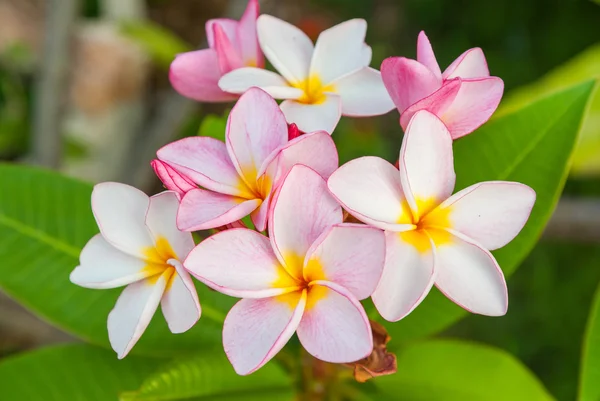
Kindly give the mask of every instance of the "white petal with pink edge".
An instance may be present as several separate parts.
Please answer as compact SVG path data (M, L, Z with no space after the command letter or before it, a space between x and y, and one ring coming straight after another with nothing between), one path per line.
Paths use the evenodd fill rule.
M315 357L324 361L334 363L349 363L367 357L372 352L373 346L372 334L370 324L363 307L350 291L341 286L325 281L320 281L311 286L308 291L306 307L304 314L297 329L298 338L306 350Z
M469 78L481 78L490 76L486 60L482 50L479 48L473 48L466 51L462 54L444 71L443 76L444 79L451 79L457 77L466 79Z
M337 94L342 98L342 114L349 116L372 116L384 114L394 109L395 106L383 83L380 72L369 67L365 67L353 73L336 80L333 84Z
M223 343L226 355L232 364L236 372L241 375L250 374L264 365L283 348L295 332L302 317L306 302L306 291L298 292L282 295L284 296L261 299L244 299L238 302L230 311L225 320L223 331Z
M501 316L506 313L508 306L508 296L506 284L503 273L492 254L473 241L455 232L450 243L436 246L436 277L435 284L448 298L470 312L490 316Z
M297 99L303 95L303 90L289 86L286 80L276 73L264 69L249 67L237 69L226 74L219 80L219 86L222 90L233 93L241 94L253 87L259 87L273 97L277 99Z
M332 134L340 119L342 114L342 101L339 95L326 94L323 102L316 104L307 104L292 100L285 100L280 106L288 122L297 124L298 128L304 132L312 132L322 130Z
M421 110L426 110L439 117L449 108L459 92L462 82L460 78L458 78L445 82L441 88L427 97L420 100L409 107L401 114L400 121L402 128L406 131L408 125L414 114Z
M173 260L168 261L176 270L168 283L161 300L161 308L164 316L169 328L172 333L182 333L193 327L200 317L201 313L201 309L194 283L187 272L183 267L180 262Z
M442 74L439 65L437 61L431 44L429 40L424 31L421 31L418 36L417 47L417 61L425 66L436 76L441 78Z

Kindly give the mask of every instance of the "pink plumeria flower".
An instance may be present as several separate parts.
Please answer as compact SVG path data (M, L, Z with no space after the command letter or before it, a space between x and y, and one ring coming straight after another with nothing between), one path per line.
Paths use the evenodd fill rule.
M329 189L349 213L365 223L386 230L386 261L382 278L372 298L381 315L389 321L397 321L411 312L425 297L434 284L450 299L470 312L493 316L505 315L508 304L507 289L502 271L490 251L503 247L513 239L525 225L535 201L535 192L528 186L514 182L492 181L475 184L452 195L455 183L451 137L443 122L427 111L419 111L413 117L407 129L400 153L399 170L385 160L375 157L365 157L348 162L333 174L328 181Z
M121 359L126 356L147 328L159 304L172 333L185 332L195 324L201 315L201 309L193 282L181 264L194 245L191 234L179 231L174 223L179 201L174 192L163 192L150 198L142 192L125 184L108 182L95 185L92 195L92 209L101 233L92 238L83 249L80 256L80 263L70 275L71 282L83 287L95 289L107 289L126 286L108 317L108 332L111 345Z
M395 108L383 84L379 71L369 67L371 59L371 48L364 43L367 25L363 19L350 20L323 31L320 35L315 46L305 33L289 23L268 15L261 15L257 22L258 39L264 54L281 75L266 70L255 68L241 68L224 75L219 82L219 86L226 92L243 93L254 85L260 87L277 99L284 99L280 106L290 124L295 122L301 131L308 132L323 130L332 133L342 115L359 117L384 114Z
M198 50L179 54L171 64L169 76L172 86L182 95L201 102L224 102L234 100L237 96L222 91L217 84L222 75L236 69L249 66L262 68L264 64L264 58L259 46L256 31L256 21L259 14L259 0L250 0L240 21L225 18L208 20L206 24L206 33L209 49Z
M302 165L297 165L292 168L277 194L270 212L269 238L249 229L236 229L222 232L207 239L190 253L184 264L191 273L212 288L228 295L243 298L231 310L224 321L223 342L226 354L238 374L246 375L260 368L281 350L295 332L306 350L316 358L333 363L346 363L362 359L371 353L373 345L370 323L359 301L370 296L376 286L382 271L385 253L385 237L381 230L363 225L342 224L342 210L328 192L325 181L314 171Z
M417 52L417 60L408 59L403 57L392 57L383 61L381 68L383 81L397 108L401 114L400 122L402 127L406 129L412 116L419 110L427 110L439 117L447 127L453 139L469 134L486 122L496 110L503 94L504 84L500 78L490 76L486 60L480 48L469 49L460 56L442 73L434 55L432 47L425 33L421 32L418 37Z
M260 89L252 88L241 97L229 115L225 143L211 137L189 137L167 145L157 152L158 160L155 164L155 169L166 187L177 191L182 198L177 218L178 227L183 230L192 231L212 228L226 225L249 215L259 232L266 229L269 204L273 192L292 166L297 163L306 164L327 178L338 167L338 157L335 145L328 133L321 131L305 134L288 141L288 126L284 116L274 99Z

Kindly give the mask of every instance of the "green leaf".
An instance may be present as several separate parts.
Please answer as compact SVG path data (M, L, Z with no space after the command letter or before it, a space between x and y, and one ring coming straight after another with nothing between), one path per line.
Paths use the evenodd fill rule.
M79 287L69 282L69 275L78 263L80 251L89 239L98 232L90 207L91 185L65 177L53 172L30 167L0 164L0 288L32 311L64 330L90 342L108 347L106 320L121 290L93 290ZM150 355L168 355L193 351L203 346L220 346L222 322L227 311L235 300L197 284L203 315L194 328L183 334L171 334L161 313L157 311L152 322L132 352Z
M398 401L464 401L468 400L487 401L549 401L554 399L534 375L519 361L511 355L499 349L483 345L455 340L436 340L412 344L398 352L398 372L394 375L375 378L373 382L379 393L373 399L384 401L390 400Z
M253 399L268 401L292 400L294 395L291 379L278 365L272 362L266 365L256 372L248 376L238 376L225 356L222 352L205 352L173 361L146 379L137 391L122 395L122 401L157 401L182 399L232 401L244 401Z
M60 401L71 400L100 401L117 400L119 392L135 390L145 378L153 372L160 360L130 356L122 360L118 360L115 354L107 350L87 345L65 345L45 348L11 357L0 362L0 392L2 401Z
M587 82L551 96L515 112L492 120L476 132L455 142L454 149L455 166L457 177L456 191L478 182L493 180L517 181L528 185L536 191L537 196L536 203L527 224L517 238L503 248L493 252L506 276L510 276L535 245L554 209L565 182L572 152L576 143L587 101L594 87L594 82ZM403 320L395 323L383 322L394 340L389 344L393 348L401 342L434 334L446 328L468 314L435 289L418 308Z
M600 377L600 285L597 290L591 307L583 343L583 347L579 385L579 401L596 401L600 399L600 380L597 379Z
M124 22L121 27L121 32L126 36L142 46L155 62L161 67L168 69L177 54L187 52L193 50L193 47L178 37L172 32L158 24L145 20L147 21L132 21Z
M225 142L227 118L228 113L226 113L222 116L212 115L207 115L202 121L198 133L199 136L211 137Z

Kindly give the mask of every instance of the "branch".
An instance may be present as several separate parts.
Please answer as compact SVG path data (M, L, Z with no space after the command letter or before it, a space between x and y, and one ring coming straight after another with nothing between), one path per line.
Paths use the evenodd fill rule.
M587 243L600 243L600 198L585 198L581 199L571 198L563 198L559 203L544 233L544 238L563 240Z

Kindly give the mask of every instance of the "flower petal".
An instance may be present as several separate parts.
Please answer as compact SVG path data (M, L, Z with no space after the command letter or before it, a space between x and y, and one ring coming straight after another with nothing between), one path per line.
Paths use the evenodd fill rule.
M161 301L161 308L164 316L169 328L172 333L182 333L194 326L201 316L201 309L194 283L189 275L178 261L171 261L176 270L167 285Z
M362 306L349 290L330 282L322 281L309 288L305 311L297 330L298 338L306 350L315 357L326 362L337 363L349 363L366 357L371 354L373 347L372 331L366 314Z
M195 231L218 227L231 223L248 215L260 205L262 201L259 199L246 199L200 189L196 189L187 193L182 199L177 216L177 226L180 230L189 231Z
M282 294L289 291L290 287L295 287L299 284L289 276L276 258L268 238L250 229L239 228L226 230L209 237L194 248L184 263L185 268L201 281L210 287L218 291L231 296L246 298L264 298Z
M263 299L244 299L238 302L230 311L225 320L223 331L223 343L226 355L232 364L236 372L241 375L246 375L255 371L264 365L284 347L296 330L303 314L306 302L306 291L299 291L281 296Z
M434 53L430 42L424 31L421 31L418 36L417 49L417 61L425 66L438 77L442 78L442 74Z
M441 78L437 76L428 68L422 64L416 61L402 57L391 57L384 60L381 66L381 71L383 82L400 113L416 102L428 96L440 88L442 84Z
M216 50L211 49L205 49L178 54L171 64L169 73L169 77L171 84L176 91L184 96L200 102L227 102L235 99L237 96L222 91L218 86L218 82L222 74L220 69Z
M273 72L258 68L246 67L237 69L226 74L219 80L218 84L221 89L227 92L241 94L253 87L259 87L273 97L277 99L297 99L303 95L303 90L289 86L287 82L279 75Z
M415 113L421 110L426 110L437 116L441 119L447 109L449 109L461 88L462 82L460 78L457 78L449 81L446 81L440 89L410 106L401 114L400 123L404 131L406 131L408 125Z
M176 192L180 198L188 191L197 188L196 184L188 178L175 170L166 163L156 159L151 162L151 164L157 176L162 182L166 189L171 190Z
M251 215L252 222L257 230L261 232L265 230L267 226L268 212L270 207L271 199L271 193L263 201L258 208L253 211Z
M470 239L455 233L452 238L450 243L436 246L436 277L435 284L448 298L470 312L490 316L501 316L506 313L508 305L508 297L506 285L503 273L492 254Z
M382 229L400 231L412 228L412 224L401 224L397 222L411 219L410 209L403 207L405 202L398 171L395 167L388 162L378 157L367 156L353 160L345 164L332 174L328 181L329 190L348 212L358 219L366 223Z
M453 158L452 139L447 129L441 120L432 113L423 110L415 113L408 126L404 138L399 157L400 175L403 190L410 207L417 216L421 217L430 211L451 195L454 188L456 176L454 170Z
M274 196L269 219L269 236L275 253L285 268L293 277L302 278L303 263L307 252L314 241L330 226L342 222L342 212L340 207L330 194L323 178L313 170L305 166L298 164L292 168L285 178L279 190Z
M457 77L465 79L470 78L478 78L487 77L490 75L486 60L482 50L479 48L473 48L466 51L457 58L443 73L443 79L451 79Z
M239 22L237 29L237 35L240 46L241 52L245 65L253 65L262 68L264 65L264 58L258 42L257 31L257 19L259 15L259 4L258 0L249 0L246 9Z
M157 248L160 242L166 240L174 252L178 260L183 260L194 247L194 241L191 233L182 231L177 228L176 222L179 205L179 201L175 193L170 191L166 191L158 194L151 197L149 206L145 221L146 225L152 234Z
M337 125L341 117L342 111L342 102L340 97L332 94L328 94L323 102L318 104L308 104L302 103L292 100L285 100L280 106L288 122L297 124L298 128L304 132L312 132L322 130L331 134Z
M313 53L313 46L312 42L305 33L298 28L285 21L279 19L272 16L263 14L258 17L257 24L258 39L264 54L278 72L285 77L287 81L291 83L304 81L308 77L311 60Z
M91 198L93 214L103 236L111 245L128 254L142 259L146 257L145 250L149 247L154 247L154 242L145 224L145 218L149 203L149 197L141 191L128 185L112 182L106 182L95 185Z
M214 48L217 52L217 56L221 73L224 74L238 68L244 66L237 44L230 39L225 31L220 24L217 23L213 25L214 37Z
M214 32L214 26L218 24L230 40L237 46L237 42L236 31L238 27L239 22L235 20L228 18L214 18L216 19L211 19L206 22L205 27L207 42L211 49L216 46Z
M357 71L369 65L371 59L365 59L364 54L365 38L367 27L366 21L362 19L352 19L339 24L321 32L316 42L310 68L310 76L317 76L322 83L326 85L339 78Z
M80 265L73 270L70 276L70 281L77 285L87 288L100 289L116 288L122 286L141 280L151 275L144 270L147 263L142 260L122 252L114 247L105 240L101 234L97 234L85 245L80 255Z
M226 144L228 152L238 172L250 188L255 188L257 184L258 173L263 163L272 152L287 142L287 123L283 114L274 99L263 91L257 88L250 88L238 101L230 113L227 124Z
M357 224L339 224L325 231L313 244L307 253L303 274L306 281L325 280L335 283L347 289L359 300L365 299L371 295L377 286L383 270L385 255L385 237L384 232L376 228Z
M450 106L441 117L451 134L453 139L456 139L472 132L486 122L492 115L497 108L503 95L504 85L502 79L495 77L490 77L477 80L462 80L462 85L456 97Z
M369 67L366 67L333 82L337 94L342 98L342 114L349 116L372 116L384 114L395 108L394 104L389 95L383 83L380 72Z
M386 257L384 270L380 281L372 297L374 303L381 316L389 321L397 321L406 316L419 305L429 292L434 283L434 260L435 256L431 240L424 234L414 231L402 233L386 232Z
M230 158L224 143L216 139L208 137L189 137L171 143L158 150L157 155L160 161L164 162L181 174L199 185L216 192L250 198L254 197L252 192L240 177Z
M139 339L149 324L161 300L162 296L167 284L167 278L168 274L166 273L156 276L131 284L125 288L119 297L114 307L108 316L108 330L109 338L112 348L117 352L119 360L124 358Z
M513 182L491 181L476 184L462 190L452 196L440 205L439 210L449 210L448 218L450 223L449 228L457 231L474 240L488 250L494 250L504 246L514 239L525 225L535 202L536 194L534 190L524 184Z

